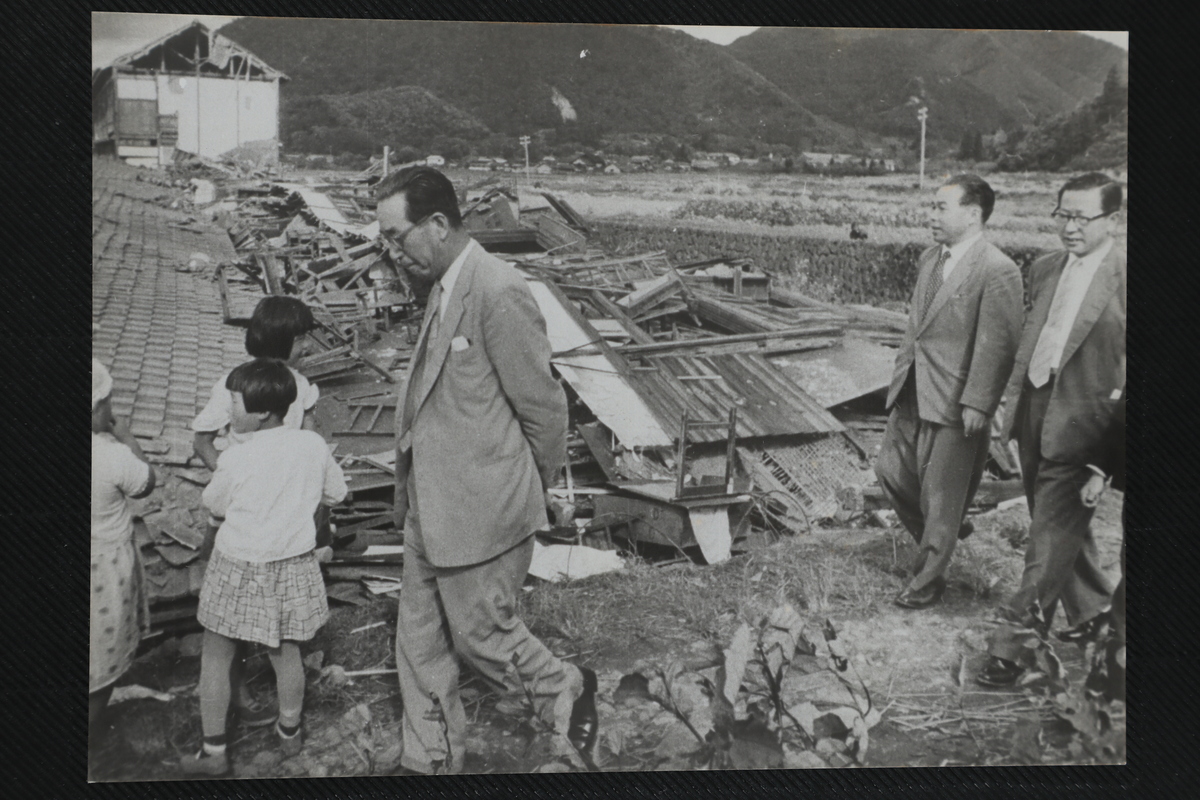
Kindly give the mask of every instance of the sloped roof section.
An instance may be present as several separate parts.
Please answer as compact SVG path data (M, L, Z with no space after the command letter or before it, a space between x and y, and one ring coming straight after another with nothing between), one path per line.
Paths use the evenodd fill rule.
M172 73L181 73L244 78L288 80L286 74L270 66L249 51L222 35L212 31L198 21L194 22L134 52L115 59L112 66Z

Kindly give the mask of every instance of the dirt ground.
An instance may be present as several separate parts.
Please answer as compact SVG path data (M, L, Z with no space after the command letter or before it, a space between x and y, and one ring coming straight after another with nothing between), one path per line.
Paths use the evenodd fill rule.
M598 671L601 732L594 763L598 770L707 769L704 744L675 713L646 694L664 695L656 670L679 671L672 694L699 735L712 729L714 707L701 684L719 679L717 666L737 624L755 623L762 610L783 600L797 609L810 641L819 642L823 619L833 620L846 652L853 684L865 686L882 718L849 756L832 737L816 748L744 749L734 766L793 767L1006 764L1071 759L1052 748L1054 725L1036 725L1047 714L1036 687L984 691L971 680L985 659L988 614L1019 580L1027 513L1022 505L975 515L976 533L961 544L950 572L951 586L942 604L924 611L905 611L890 604L914 547L901 529L816 530L738 556L721 566L635 564L625 571L566 584L529 583L522 611L531 628L559 654ZM345 676L345 672L386 671L394 665L395 599L383 595L366 606L334 605L332 622L304 649L308 671L304 751L286 760L277 750L272 729L230 728L234 778L391 774L398 767L400 702L394 674ZM170 695L170 700L140 699L112 705L108 732L93 746L91 777L103 781L177 779L178 758L199 748L199 633L149 644L120 685L138 684ZM463 689L470 725L468 773L498 773L567 770L519 696L504 696L467 674ZM819 649L814 655L797 655L783 681L782 694L790 709L809 702L823 711L854 704L865 711ZM1115 578L1119 570L1120 494L1108 494L1093 522L1105 566ZM255 654L246 665L252 692L265 702L273 699L273 675L264 654ZM1078 647L1060 644L1056 650L1072 680L1078 682L1086 671ZM753 716L753 703L744 689L734 708L739 717Z

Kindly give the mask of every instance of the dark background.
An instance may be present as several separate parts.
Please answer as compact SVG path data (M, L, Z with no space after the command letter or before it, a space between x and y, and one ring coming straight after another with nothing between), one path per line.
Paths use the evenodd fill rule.
M896 0L888 5L860 0L812 0L803 3L571 0L508 2L266 2L69 2L23 4L8 14L6 61L8 129L2 167L6 192L3 342L5 358L4 558L5 634L1 640L0 720L5 730L3 785L9 797L140 797L271 798L495 797L784 798L802 793L834 798L904 798L1179 797L1196 796L1196 677L1192 603L1195 593L1194 426L1188 418L1193 368L1196 150L1189 31L1175 5L1069 0L1055 2ZM84 426L90 347L86 189L90 172L89 10L297 16L620 23L1130 30L1136 88L1133 99L1140 205L1129 217L1129 238L1136 248L1131 291L1128 532L1131 652L1128 766L839 770L711 773L646 773L424 778L291 780L87 785L86 776L87 435Z

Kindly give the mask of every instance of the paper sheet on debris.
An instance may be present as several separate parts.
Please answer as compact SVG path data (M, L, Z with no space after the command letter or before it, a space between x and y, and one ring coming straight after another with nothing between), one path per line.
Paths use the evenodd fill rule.
M404 553L404 545L371 545L366 548L362 554L363 557L398 555Z
M726 507L720 506L712 508L689 508L689 515L694 535L707 563L712 564L719 563L730 558L732 541L729 524L729 515Z
M604 551L589 547L577 545L545 545L535 541L534 552L528 572L535 577L552 582L577 579L593 575L622 570L625 564L615 551Z
M371 593L376 595L387 594L402 590L402 582L397 580L363 579L363 584Z
M360 460L367 462L379 467L389 472L393 471L395 466L396 452L394 448L378 453L356 457Z
M644 401L619 373L613 363L604 355L566 355L554 358L553 365L598 419L606 425L625 447L669 447L674 443ZM555 295L541 281L530 279L528 284L545 319L552 350L557 352L590 347L599 336L584 330L561 304Z
M167 702L174 699L174 695L164 692L157 691L141 685L134 684L113 688L107 705L113 705L137 699L153 699L163 702Z

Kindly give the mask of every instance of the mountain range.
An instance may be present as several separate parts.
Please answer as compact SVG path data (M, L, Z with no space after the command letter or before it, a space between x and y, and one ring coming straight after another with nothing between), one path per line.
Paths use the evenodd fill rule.
M594 142L617 133L743 143L782 144L796 149L857 148L913 138L917 131L916 105L929 107L929 138L952 144L966 131L1020 126L1067 112L1100 94L1108 69L1128 57L1119 47L1080 34L1007 31L763 28L724 47L658 26L627 26L301 19L243 17L220 30L290 77L283 90L284 138L342 129L384 143L389 136L422 147L447 119L461 138L474 141L493 133L509 137L540 131L561 141ZM368 108L391 97L404 113L369 112Z

